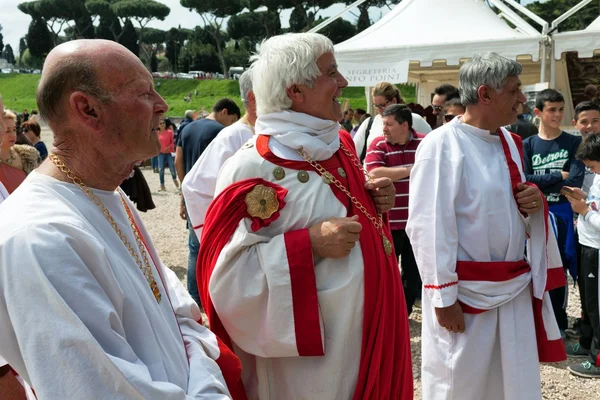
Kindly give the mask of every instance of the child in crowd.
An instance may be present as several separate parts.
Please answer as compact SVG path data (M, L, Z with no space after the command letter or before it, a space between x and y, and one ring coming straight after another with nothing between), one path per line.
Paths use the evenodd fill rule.
M579 282L582 306L589 324L581 324L582 335L578 342L567 347L567 353L571 356L587 357L587 360L581 363L570 365L567 369L574 375L590 378L600 378L600 360L599 356L600 340L600 327L598 287L600 239L600 215L598 211L600 204L600 145L600 133L596 132L587 135L577 153L577 158L582 161L594 175L594 179L588 194L575 187L568 188L572 194L565 194L574 212L579 214L577 225L581 247L580 274Z
M553 89L547 89L540 92L536 99L536 107L534 111L540 122L539 133L523 140L525 171L527 181L536 184L542 191L546 197L550 210L556 218L557 232L557 240L563 264L575 278L577 271L577 262L576 243L573 219L573 213L568 201L561 193L561 189L565 186L581 188L585 171L584 165L574 157L581 142L581 137L572 135L561 130L561 122L564 116L564 98L559 92ZM566 309L568 291L566 286L549 291L556 319L562 336L566 338L566 331L568 324Z

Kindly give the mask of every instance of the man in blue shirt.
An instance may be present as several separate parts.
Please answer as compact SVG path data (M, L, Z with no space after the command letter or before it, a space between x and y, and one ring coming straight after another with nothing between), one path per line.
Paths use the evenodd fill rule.
M185 176L192 168L202 153L223 128L236 122L240 117L240 109L233 100L225 98L218 101L214 105L211 113L206 118L191 122L185 126L178 138L177 142L175 164L179 180L182 182ZM188 240L189 250L187 280L188 290L192 298L200 305L200 300L196 280L196 262L198 257L199 245L199 241L190 222L188 220L189 238ZM180 208L180 215L182 219L187 220L187 216L182 196Z
M573 221L573 214L569 202L560 192L564 186L581 188L583 181L585 168L582 162L576 159L575 155L581 142L581 137L572 135L561 130L560 126L564 116L564 96L554 89L547 89L540 92L536 99L536 107L534 111L541 121L538 134L523 140L525 171L527 181L536 184L542 191L546 197L550 210L556 218L557 240L564 268L569 270L575 279L577 274L577 264L576 245ZM565 286L549 291L556 319L563 338L568 327L566 308L567 290Z

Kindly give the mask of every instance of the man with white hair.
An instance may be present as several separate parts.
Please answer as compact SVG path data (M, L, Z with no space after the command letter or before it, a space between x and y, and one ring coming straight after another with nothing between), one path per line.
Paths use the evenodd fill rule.
M157 134L158 121L169 108L154 88L152 77L137 57L120 44L102 40L75 40L57 46L47 55L37 93L37 102L41 113L54 133L54 152L0 207L0 263L2 270L0 291L0 353L25 381L31 385L39 399L226 399L242 390L239 360L202 325L200 311L172 271L163 265L137 212L118 186L128 176L137 161L154 156L161 149Z
M243 383L250 399L413 399L413 388L408 323L397 259L393 252L387 214L393 205L395 192L390 178L367 179L355 152L350 135L342 130L338 122L343 114L338 98L348 83L337 68L332 41L319 33L277 35L263 42L253 64L253 86L257 107L256 136L222 166L217 183L217 196L207 212L202 235L198 275L201 297L212 328L226 344L231 344L242 362Z
M548 205L538 188L524 181L521 139L502 127L516 121L519 104L527 101L520 88L521 64L493 53L475 56L461 67L459 74L462 102L467 112L429 134L420 144L411 173L408 223L406 229L411 241L423 282L422 368L423 398L429 400L461 399L466 400L527 400L541 399L539 363L564 360L566 356L547 290L566 284L555 238L548 230ZM528 255L525 259L525 243L528 238Z
M239 77L239 83L242 101L246 110L245 116L235 123L223 129L204 151L189 173L185 177L182 183L182 190L185 201L187 215L199 240L201 236L202 228L207 210L214 197L217 178L221 166L241 148L254 134L254 126L257 118L255 97L252 88L252 75L251 70L247 70ZM187 267L195 268L195 264Z
M192 110L186 110L184 115L184 119L181 123L177 130L175 139L175 143L177 143L177 140L179 136L185 127L186 126L190 123L194 121L194 111Z

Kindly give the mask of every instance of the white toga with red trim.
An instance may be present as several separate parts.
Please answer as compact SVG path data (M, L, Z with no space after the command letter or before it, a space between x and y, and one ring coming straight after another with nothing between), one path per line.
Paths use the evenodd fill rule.
M507 161L498 135L464 124L461 119L457 119L430 133L422 142L417 152L410 183L409 219L407 229L423 281L422 370L423 398L429 400L455 399L468 400L532 400L541 398L539 364L532 304L532 272L527 272L505 284L497 282L471 282L467 285L458 285L456 261L518 261L524 258L527 223L519 214L513 194ZM437 321L434 308L447 307L458 301L469 302L471 306L490 310L480 314L465 314L466 331L462 333L447 332Z
M147 246L147 256L163 300L158 303L141 271L125 246L99 208L75 185L32 172L21 186L0 207L0 353L25 381L31 385L40 399L136 399L156 400L229 399L229 393L217 361L221 355L216 336L198 322L201 318L200 310L171 270L163 265L133 205L125 200ZM139 252L134 233L118 192L94 190L134 249Z
M299 171L282 159L283 168L262 157L257 150L266 151L265 145L253 145L258 139L252 138L252 147L240 150L222 166L217 185L217 194L233 182L256 177L275 183L287 189L286 204L275 221L255 232L251 231L249 220L243 220L220 255L211 277L209 287L212 302L233 343L235 352L242 362L244 383L249 399L351 399L356 388L362 341L364 264L361 248L358 244L347 257L340 259L314 259L308 230L303 228L333 217L347 217L347 209L317 173L309 170L302 172L307 179L299 180ZM336 166L331 172L343 181Z

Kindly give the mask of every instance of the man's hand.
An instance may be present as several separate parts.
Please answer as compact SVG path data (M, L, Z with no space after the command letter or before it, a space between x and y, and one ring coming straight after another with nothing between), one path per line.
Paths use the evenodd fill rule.
M448 331L456 333L461 333L465 331L465 326L464 315L462 309L457 301L452 305L448 307L440 308L435 308L436 316L439 324Z
M378 213L385 213L391 210L395 203L395 196L396 192L392 180L386 177L372 179L365 184L365 188L369 190L377 209Z
M358 221L358 216L354 216L349 218L333 218L319 223L309 228L309 232L314 255L323 258L342 258L348 256L359 239L359 234L362 229L362 225Z
M517 201L520 211L530 214L537 212L541 210L543 205L542 195L540 191L537 187L531 186L526 185L520 182L517 187L517 192L516 197Z
M589 208L586 202L587 195L584 191L579 188L573 187L566 187L576 193L580 197L578 198L573 196L566 193L564 194L568 201L569 201L574 212L584 216L589 212Z
M562 179L564 180L568 179L569 175L569 172L565 171L561 171Z
M184 220L187 220L187 215L185 206L182 200L180 203L180 209L179 213L180 217Z

